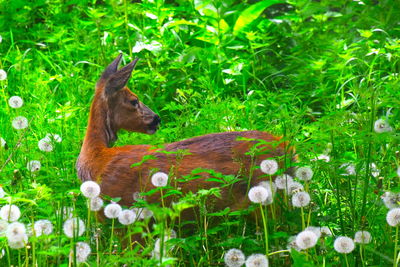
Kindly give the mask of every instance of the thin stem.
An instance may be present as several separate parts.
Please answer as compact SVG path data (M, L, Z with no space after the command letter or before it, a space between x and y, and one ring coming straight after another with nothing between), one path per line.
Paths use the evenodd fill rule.
M347 259L347 254L344 254L346 263L346 266L349 267L348 258Z
M398 242L398 238L399 228L400 227L396 226L396 230L395 243L394 254L393 263L393 267L397 267L397 258Z
M265 238L266 254L264 255L268 255L269 254L268 250L269 252L268 241L268 234L267 221L267 217L264 213L263 207L261 203L260 202L260 207L262 219L263 220L264 232Z
M114 230L114 224L115 220L113 217L112 222L112 230L111 232L110 243L109 253L111 256L112 252L113 242L113 238L114 232L113 234Z
M302 230L306 229L305 228L305 224L304 213L303 207L301 207L301 212L302 226Z

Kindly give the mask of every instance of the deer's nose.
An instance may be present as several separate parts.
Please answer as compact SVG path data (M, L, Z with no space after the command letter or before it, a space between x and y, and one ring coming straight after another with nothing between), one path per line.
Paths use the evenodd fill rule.
M160 117L157 115L155 115L151 124L151 125L155 126L159 124L161 121Z

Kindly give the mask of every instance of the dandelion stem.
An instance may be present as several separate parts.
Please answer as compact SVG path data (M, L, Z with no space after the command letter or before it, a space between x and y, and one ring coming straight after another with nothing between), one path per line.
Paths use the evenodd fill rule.
M346 266L349 267L348 258L347 259L347 254L344 254L346 263Z
M286 252L290 253L290 250L281 250L273 252L272 252L266 255L269 256L270 256L281 253L286 253Z
M397 258L398 242L398 238L399 228L400 227L396 226L396 230L395 243L394 252L393 267L397 267Z
M363 254L363 251L364 245L361 244L360 247L360 256L362 264L362 266L366 266L365 265Z
M305 224L304 213L303 207L301 207L301 212L302 226L302 230L306 229L305 228Z
M114 223L115 219L113 217L112 222L111 236L110 239L110 245L109 252L111 256L112 253L113 241Z
M264 214L264 212L262 204L260 202L260 207L262 219L263 220L264 232L265 238L266 254L265 253L266 257L269 253L268 250L269 252L268 243L268 236L267 219L267 215Z

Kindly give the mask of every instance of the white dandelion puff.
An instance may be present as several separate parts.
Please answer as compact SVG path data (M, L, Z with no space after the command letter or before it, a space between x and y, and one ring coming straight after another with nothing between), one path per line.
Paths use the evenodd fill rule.
M78 263L82 263L86 261L89 256L91 252L91 249L89 245L85 242L77 242L76 245L76 259ZM71 250L70 254L73 255L73 250Z
M297 251L301 251L301 250L300 246L299 248L296 242L296 237L298 236L294 235L296 236L292 236L288 238L288 242L287 247L288 250L295 249Z
M324 236L332 236L332 232L329 227L325 226L321 227L321 235Z
M307 227L303 230L308 231L312 231L317 237L318 240L321 236L321 227L309 226Z
M246 267L268 267L269 265L269 264L268 260L266 256L262 254L253 254L249 256L246 261L245 264Z
M51 152L53 150L53 146L51 140L48 139L50 138L44 138L40 140L39 139L38 146L41 151L47 152Z
M327 162L330 162L330 156L325 154L320 154L322 155L316 156L318 157L312 160L316 161L314 160L319 160Z
M34 160L30 161L29 161L27 165L27 169L31 172L35 172L40 170L41 166L41 165L40 161Z
M372 238L370 232L366 231L357 231L355 234L354 241L357 243L363 244L367 244L371 242Z
M237 249L231 249L227 251L224 256L224 260L225 264L229 267L238 267L242 266L245 262L245 256L241 250Z
M6 143L6 142L1 136L0 139L0 147L3 148L5 147Z
M382 119L378 119L374 124L374 131L377 133L381 133L388 132L392 131L392 127L390 125L386 120Z
M10 107L13 108L17 109L18 108L22 107L23 103L23 101L21 97L17 96L13 96L9 98L8 102Z
M14 242L9 240L8 239L8 244L10 248L15 249L20 249L25 247L28 242L28 238L27 234L23 234L21 238L21 240L15 241Z
M6 231L9 225L9 223L8 222L4 220L0 220L0 236L5 236Z
M275 183L270 181L262 181L257 185L264 187L268 192L268 196L265 202L261 203L264 205L267 205L272 203L277 189Z
M0 198L4 198L5 197L5 193L4 189L0 186Z
M19 117L14 118L12 122L12 127L18 130L27 128L28 126L28 119L26 117L22 116L17 116Z
M120 205L115 203L110 203L112 204L108 204L104 209L104 213L107 218L113 219L118 217L122 210L121 206Z
M295 207L304 207L308 205L309 205L310 201L310 195L306 192L297 192L299 193L295 193L292 197L292 205Z
M262 186L255 186L250 189L248 193L248 196L251 202L256 203L261 203L266 201L269 195L267 189Z
M9 205L7 204L0 209L0 217L4 220L11 222L13 222L17 221L20 217L21 213L19 208L15 205Z
M341 165L340 168L345 170L345 173L341 174L345 176L352 175L356 175L356 168L354 164L350 163L345 163Z
M301 167L297 169L295 173L296 177L300 179L301 180L305 181L309 181L311 180L313 176L313 172L311 168L309 167Z
M288 174L284 174L275 178L275 183L277 187L277 188L283 190L283 189L287 189L288 184L292 182L293 182L293 178L289 175Z
M355 246L354 242L351 238L343 236L339 236L341 237L337 237L334 242L334 249L339 253L346 254L350 253L354 250Z
M80 185L80 190L85 197L90 198L94 198L99 196L100 192L100 187L96 182L92 181L86 181Z
M48 220L43 219L45 220L39 220L34 223L34 230L37 237L41 236L42 235L50 235L53 231L53 227L52 223Z
M389 192L385 192L381 197L382 200L385 206L389 209L397 208L399 207L400 199L400 194Z
M158 173L153 174L151 178L151 180L152 184L156 187L163 187L167 185L168 181L168 175L166 173L160 172L156 172Z
M79 218L72 218L68 219L64 222L63 229L64 232L67 237L72 238L74 237L74 235L77 237L82 235L83 234L85 230L85 226L83 221Z
M98 211L102 208L104 203L102 199L99 197L94 197L96 198L91 198L90 201L90 210L93 211Z
M375 163L371 163L370 165L370 169L372 176L377 177L379 176L380 172L380 171L377 167Z
M125 225L129 225L133 223L137 217L137 216L133 210L124 210L122 211L121 211L118 217L118 221L122 224Z
M8 240L8 242L14 243L23 241L26 235L26 229L24 224L18 222L14 222L10 224L9 224L6 231L6 236Z
M277 162L277 161L270 159L266 160L263 160L260 164L260 168L262 172L267 174L271 175L275 174L278 170L279 166Z
M148 219L152 217L153 216L153 212L150 210L146 208L134 208L133 211L140 217L138 218L145 220L143 219Z
M296 237L296 243L299 248L303 250L314 247L316 244L318 240L318 236L312 231L307 230L300 232Z
M291 195L295 193L303 191L304 189L303 185L301 183L294 181L290 182L292 183L288 183L287 188L287 192L290 196Z
M393 208L387 213L386 220L389 225L393 227L395 227L399 226L400 222L400 208Z
M51 142L53 140L58 143L61 143L62 141L62 139L60 135L51 133L50 133L46 134L46 135L45 139L50 141Z
M6 80L7 78L7 73L2 69L0 69L0 82L2 80Z

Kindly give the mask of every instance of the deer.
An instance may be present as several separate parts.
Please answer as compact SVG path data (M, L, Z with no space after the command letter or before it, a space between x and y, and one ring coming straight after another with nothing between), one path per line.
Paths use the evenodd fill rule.
M178 178L190 174L196 169L213 170L223 175L232 175L245 178L235 183L229 188L222 188L221 197L216 199L213 204L215 209L223 209L228 207L234 210L250 205L247 195L248 187L261 182L258 178L263 174L259 168L252 168L265 159L285 156L288 151L287 141L283 142L282 138L263 131L234 131L208 134L166 144L162 148L144 144L136 145L112 146L117 139L117 134L119 130L148 134L155 134L161 123L160 117L142 102L137 95L128 88L127 84L138 61L138 58L118 70L122 57L120 53L103 72L96 85L94 98L90 108L90 112L87 129L76 165L78 177L83 181L92 180L100 184L102 193L112 198L120 198L120 205L131 206L135 201L135 194L155 188L150 179L152 173L156 170L169 174L169 184L174 185L183 193L195 192L201 189L208 189L219 186L219 183L208 178L212 175L208 172L201 173L202 178L184 181ZM153 194L145 200L152 203L160 202L160 194ZM262 152L255 155L248 153L254 145L261 143L257 149ZM143 160L146 156L149 160Z

